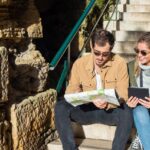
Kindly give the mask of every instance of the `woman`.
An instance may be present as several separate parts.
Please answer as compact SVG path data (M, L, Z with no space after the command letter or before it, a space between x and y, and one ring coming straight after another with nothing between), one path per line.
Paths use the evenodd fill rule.
M133 61L129 63L128 68L129 66L130 85L130 86L134 86L148 88L149 90L149 95L150 93L150 32L147 32L140 37L137 43L137 45L135 49L136 55L136 60ZM133 114L135 126L137 130L138 135L144 148L144 150L150 150L150 97L146 97L143 99L139 99L136 97L130 96L127 102L127 103L129 107L133 108Z

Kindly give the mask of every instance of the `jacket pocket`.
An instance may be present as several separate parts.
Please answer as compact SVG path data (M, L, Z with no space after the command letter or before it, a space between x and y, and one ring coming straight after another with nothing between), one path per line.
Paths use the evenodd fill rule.
M82 83L81 87L82 85L82 90L85 91L97 90L95 89L97 88L93 85L89 83L89 84Z
M116 88L117 84L117 79L109 79L105 81L105 88Z

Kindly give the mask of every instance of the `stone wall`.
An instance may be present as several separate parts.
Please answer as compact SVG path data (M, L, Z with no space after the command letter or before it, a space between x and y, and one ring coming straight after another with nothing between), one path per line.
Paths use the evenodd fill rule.
M13 150L45 150L46 148L47 143L56 138L55 135L54 125L53 110L56 98L56 92L51 89L44 92L38 94L34 96L31 96L23 100L22 102L17 104L13 104L11 108L11 114L12 134L13 146Z
M32 42L33 39L38 38L42 38L43 34L40 14L37 8L34 0L0 0L0 150L45 150L47 143L56 138L54 123L54 115L53 110L56 99L56 91L51 89L48 90L49 87L46 87L49 69L49 64L45 60L45 59L40 52Z

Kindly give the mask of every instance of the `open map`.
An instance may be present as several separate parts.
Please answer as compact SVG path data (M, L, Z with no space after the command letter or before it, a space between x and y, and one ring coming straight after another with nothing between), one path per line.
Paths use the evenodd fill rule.
M91 102L96 99L100 99L109 102L107 103L111 103L119 106L120 105L118 100L116 96L116 93L114 89L98 89L100 90L95 90L83 92L70 94L65 94L64 96L67 102L71 103L74 106L80 105L82 104Z

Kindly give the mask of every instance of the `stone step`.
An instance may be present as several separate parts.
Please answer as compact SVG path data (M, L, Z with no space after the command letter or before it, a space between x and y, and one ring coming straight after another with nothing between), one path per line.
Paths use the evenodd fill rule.
M79 150L111 150L112 145L112 141L101 140L91 139L83 139L77 138L76 141L77 145L79 145ZM52 142L47 145L47 150L63 150L62 147L60 140L56 140Z
M138 12L124 12L122 15L122 20L125 21L139 21L139 22L143 21L141 22L146 21L144 22L149 21L150 21L150 12L144 13L139 12L141 13Z
M135 54L126 54L124 53L120 54L118 52L118 56L119 55L123 58L124 58L124 59L127 63L135 59Z
M128 0L120 0L119 3L123 4L127 4L128 2Z
M129 0L129 4L150 4L150 0Z
M127 5L121 4L119 4L117 10L120 12L146 12L144 13L149 12L150 12L150 5L145 5L139 4L141 5L131 4L133 5L129 4L125 4Z
M115 53L122 54L126 54L130 55L128 54L134 55L135 54L134 49L134 48L136 44L136 42L129 42L131 41L127 42L129 41L121 42L117 42L116 40L114 47L112 51Z
M122 4L146 4L144 5L149 4L150 4L150 1L148 0L120 0L119 3Z
M120 30L136 31L150 31L150 22L142 21L144 22L132 21L121 21L120 24Z
M142 21L143 22L144 21L148 22L146 21L150 21L150 12L143 13L145 12L142 13L140 12L141 13L137 12L126 12L120 13L122 12L116 12L118 13L113 13L113 16L112 13L109 13L109 18L110 16L111 20L117 21L115 20L131 21L137 21L141 22Z
M107 25L107 27L107 30L112 31L120 30L127 31L150 31L150 22L144 21L143 22L137 21L116 21L118 22L114 21L110 21L108 27L107 24L108 24L108 21L104 21L103 26L105 29Z
M139 38L144 32L136 31L115 31L115 33L114 33L116 41L120 42L124 42L124 41L128 42L129 41L136 42Z
M98 139L109 140L113 140L115 134L116 126L110 126L102 124L96 124L86 125L82 125L82 126L76 123L72 123L75 137L82 138Z

